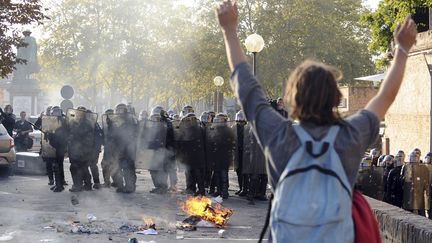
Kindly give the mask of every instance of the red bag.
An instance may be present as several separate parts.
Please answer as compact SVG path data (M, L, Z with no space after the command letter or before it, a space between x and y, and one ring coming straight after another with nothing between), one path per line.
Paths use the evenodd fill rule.
M377 220L370 207L367 201L363 196L358 190L354 190L353 196L352 213L355 229L355 243L381 243L381 238Z

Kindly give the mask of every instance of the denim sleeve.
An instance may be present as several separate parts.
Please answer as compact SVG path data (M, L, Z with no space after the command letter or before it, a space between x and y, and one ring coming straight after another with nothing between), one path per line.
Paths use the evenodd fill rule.
M251 66L247 63L241 63L236 68L232 76L232 86L248 121L251 125L255 134L257 135L259 141L264 148L269 142L281 130L277 129L284 124L287 120L271 107L267 100L262 87L252 73Z
M380 122L375 114L365 109L362 109L355 114L347 118L348 123L349 123L355 128L356 128L360 136L358 137L362 152L365 150L377 140L379 134Z
M287 157L298 145L298 143L291 143L295 137L292 127L292 122L281 116L268 102L262 87L252 73L251 66L247 63L240 63L235 69L231 78L231 84L243 110L247 120L251 127L253 132L264 152L268 161L267 168L272 185L274 186L287 163Z

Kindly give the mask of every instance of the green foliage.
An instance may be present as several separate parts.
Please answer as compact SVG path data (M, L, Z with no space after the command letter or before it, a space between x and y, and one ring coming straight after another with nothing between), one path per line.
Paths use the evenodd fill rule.
M368 25L371 30L371 35L372 39L369 45L369 49L376 54L385 53L391 50L391 43L393 39L393 35L398 23L403 23L404 19L410 14L414 14L417 7L432 7L432 0L406 0L402 1L398 0L382 0L379 4L378 9L372 13L367 13L362 16L362 22ZM381 69L385 68L388 61L384 55L376 60L377 68Z
M100 107L104 105L114 106L118 102L125 100L132 102L140 108L144 108L151 101L165 105L169 99L177 108L200 99L211 103L216 89L213 83L214 76L224 76L225 82L221 89L227 97L232 95L228 80L230 76L225 54L225 49L221 33L215 18L214 4L220 2L215 0L196 0L196 6L188 7L177 3L173 0L64 0L57 6L53 7L50 17L54 21L48 22L45 31L51 35L41 43L43 71L39 79L44 80L46 87L57 87L67 83L74 86L81 98L81 102L88 102ZM280 96L283 84L292 69L306 58L312 58L340 67L345 73L344 83L350 83L354 77L371 74L374 69L367 46L369 32L358 20L365 11L360 0L317 0L311 1L289 0L239 0L241 20L239 30L242 41L250 34L256 32L265 38L266 48L258 56L258 75L270 97Z
M0 8L0 77L4 78L14 70L14 66L18 63L24 63L27 61L25 60L17 58L14 49L23 46L22 37L19 30L21 29L23 25L27 25L35 23L40 25L46 17L43 12L42 6L39 0L23 0L19 1L1 0L0 3L1 7Z

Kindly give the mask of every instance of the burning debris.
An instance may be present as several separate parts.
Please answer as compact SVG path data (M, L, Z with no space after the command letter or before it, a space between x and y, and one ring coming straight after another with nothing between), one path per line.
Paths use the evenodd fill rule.
M184 201L179 203L181 207L184 212L191 216L183 221L183 226L194 226L198 224L202 220L208 221L214 223L218 227L224 227L233 213L233 209L225 208L219 203L212 204L212 199L205 197L189 197Z

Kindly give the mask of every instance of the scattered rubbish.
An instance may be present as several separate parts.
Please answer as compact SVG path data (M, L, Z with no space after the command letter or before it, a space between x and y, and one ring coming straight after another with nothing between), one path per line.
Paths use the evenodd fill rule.
M64 232L64 227L62 226L57 226L56 228L56 232L61 233L59 232Z
M93 214L89 213L88 215L87 213L87 218L89 222L89 223L93 223L92 222L97 220L97 217Z
M77 228L79 227L73 226L70 231L72 233L78 233L79 229Z
M72 195L71 197L71 201L72 205L78 205L79 203L78 197L76 195Z
M218 231L218 235L220 238L224 238L225 236L225 230L222 229Z
M141 230L139 226L128 224L130 223L126 223L122 225L118 228L121 230L127 232L134 232L139 231Z
M217 197L212 198L212 203L217 203L222 204L223 202L223 198L221 196L217 196Z
M141 231L136 232L137 234L148 235L157 235L158 233L155 229L151 228L149 229L148 229Z
M113 240L112 236L109 236L108 238L111 242Z
M135 238L129 238L128 243L139 243L137 239Z
M201 219L201 218L197 216L191 216L187 218L182 221L182 223L188 224L195 225L202 220Z
M0 241L8 241L13 239L14 238L15 232L8 232L10 233L5 233L2 235L0 235Z
M204 220L199 221L196 225L197 227L206 228L214 228L215 226L215 224L211 222Z
M186 231L196 231L197 229L198 228L194 225L189 224L180 222L179 221L176 225L176 229Z
M43 229L50 230L55 230L55 227L53 226L46 226L44 227L43 228Z

